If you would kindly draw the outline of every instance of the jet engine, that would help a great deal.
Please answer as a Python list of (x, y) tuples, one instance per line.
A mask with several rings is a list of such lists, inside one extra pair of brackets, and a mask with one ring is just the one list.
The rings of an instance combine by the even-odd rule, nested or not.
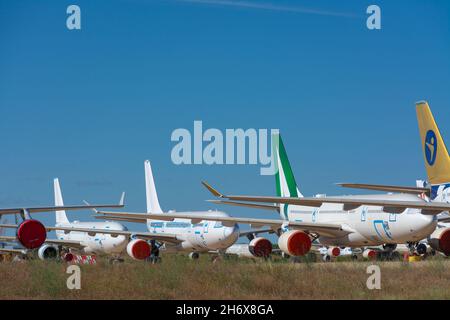
[(431, 247), (435, 250), (442, 252), (447, 256), (450, 256), (450, 228), (440, 228), (436, 230), (431, 234), (428, 242)]
[(191, 260), (195, 260), (199, 259), (200, 255), (199, 257), (199, 253), (195, 252), (191, 252), (190, 254), (189, 252), (189, 257)]
[(256, 238), (255, 238), (250, 242), (248, 247), (251, 254), (255, 257), (269, 257), (272, 252), (272, 243), (268, 240), (264, 238), (260, 237)]
[(337, 257), (339, 256), (341, 251), (339, 247), (329, 247), (327, 251), (327, 255), (331, 257)]
[(149, 257), (151, 253), (151, 248), (150, 244), (146, 241), (141, 239), (135, 239), (131, 241), (130, 241), (127, 246), (127, 252), (129, 256), (135, 260), (143, 260)]
[(46, 241), (47, 232), (44, 226), (40, 221), (32, 219), (27, 219), (22, 222), (18, 227), (16, 233), (18, 241), (27, 249), (34, 249), (39, 247)]
[(285, 253), (291, 256), (302, 256), (306, 254), (310, 251), (312, 243), (311, 239), (310, 239), (309, 235), (304, 232), (297, 230), (292, 230), (282, 234), (279, 238), (278, 243), (280, 249)]
[(57, 246), (51, 245), (46, 245), (48, 244), (41, 246), (38, 251), (38, 255), (39, 259), (44, 260), (51, 259), (55, 259), (58, 257), (58, 253), (59, 251)]
[(365, 249), (363, 253), (363, 257), (367, 259), (375, 259), (377, 255), (377, 252), (375, 250), (371, 249)]

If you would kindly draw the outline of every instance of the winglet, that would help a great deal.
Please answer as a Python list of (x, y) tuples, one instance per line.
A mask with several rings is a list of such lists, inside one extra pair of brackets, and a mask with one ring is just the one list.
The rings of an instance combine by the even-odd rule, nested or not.
[[(96, 214), (97, 214), (100, 212), (95, 208), (90, 209)], [(90, 203), (89, 203), (85, 200), (82, 201), (88, 206), (90, 206)]]
[(220, 198), (224, 198), (224, 195), (219, 192), (210, 185), (205, 181), (200, 182), (215, 196)]
[(124, 206), (125, 192), (122, 192), (122, 194), (119, 202), (119, 206), (123, 206), (122, 207)]

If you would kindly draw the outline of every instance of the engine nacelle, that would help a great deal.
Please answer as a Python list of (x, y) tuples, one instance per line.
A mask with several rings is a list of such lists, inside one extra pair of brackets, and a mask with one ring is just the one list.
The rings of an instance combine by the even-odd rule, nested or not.
[(127, 252), (130, 257), (135, 260), (143, 260), (149, 257), (151, 253), (151, 248), (150, 244), (146, 241), (141, 239), (135, 239), (131, 241), (130, 241), (127, 246)]
[(377, 254), (377, 252), (375, 250), (371, 249), (365, 249), (363, 253), (363, 257), (367, 259), (371, 259), (371, 260), (376, 258)]
[(291, 256), (302, 256), (306, 254), (310, 251), (312, 243), (311, 239), (310, 239), (309, 235), (304, 232), (297, 230), (292, 230), (282, 234), (279, 238), (278, 243), (280, 249), (285, 253)]
[(259, 238), (254, 238), (249, 244), (248, 248), (251, 254), (255, 257), (269, 257), (272, 252), (272, 243), (268, 240), (262, 237), (257, 237)]
[(18, 227), (16, 233), (17, 239), (25, 248), (30, 249), (34, 249), (42, 246), (46, 239), (47, 232), (44, 226), (40, 221), (32, 219), (27, 219), (22, 222)]
[(443, 252), (446, 256), (450, 256), (450, 228), (440, 228), (436, 230), (431, 234), (428, 242), (431, 247), (437, 251)]
[(188, 255), (191, 260), (198, 260), (200, 256), (198, 252), (190, 252), (192, 253), (188, 253), (190, 254)]
[(58, 256), (59, 250), (57, 246), (51, 245), (44, 245), (40, 247), (38, 251), (38, 255), (39, 259), (44, 260), (52, 259), (56, 259)]
[(327, 255), (331, 257), (338, 257), (340, 255), (341, 251), (339, 247), (329, 247), (327, 251)]

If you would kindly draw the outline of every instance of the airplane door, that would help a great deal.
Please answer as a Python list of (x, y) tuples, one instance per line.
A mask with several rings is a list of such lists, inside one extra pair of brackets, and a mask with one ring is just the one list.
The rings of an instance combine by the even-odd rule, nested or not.
[(204, 224), (203, 231), (205, 234), (209, 232), (208, 231), (209, 223), (207, 222), (205, 223)]
[(367, 207), (363, 207), (361, 211), (361, 222), (365, 222), (366, 220), (367, 211)]
[(390, 213), (389, 216), (389, 222), (396, 222), (397, 214)]

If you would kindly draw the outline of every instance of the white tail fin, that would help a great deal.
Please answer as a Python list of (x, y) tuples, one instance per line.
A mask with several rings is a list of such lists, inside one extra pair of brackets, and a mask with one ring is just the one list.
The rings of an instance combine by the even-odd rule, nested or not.
[(146, 191), (146, 195), (147, 213), (161, 213), (163, 212), (160, 207), (157, 194), (153, 176), (151, 167), (149, 159), (144, 162), (145, 168), (145, 173)]
[[(64, 206), (62, 195), (58, 178), (54, 178), (54, 196), (55, 206)], [(66, 215), (66, 214), (65, 210), (61, 210), (59, 211), (55, 211), (56, 219), (56, 224), (68, 224), (70, 223)]]

